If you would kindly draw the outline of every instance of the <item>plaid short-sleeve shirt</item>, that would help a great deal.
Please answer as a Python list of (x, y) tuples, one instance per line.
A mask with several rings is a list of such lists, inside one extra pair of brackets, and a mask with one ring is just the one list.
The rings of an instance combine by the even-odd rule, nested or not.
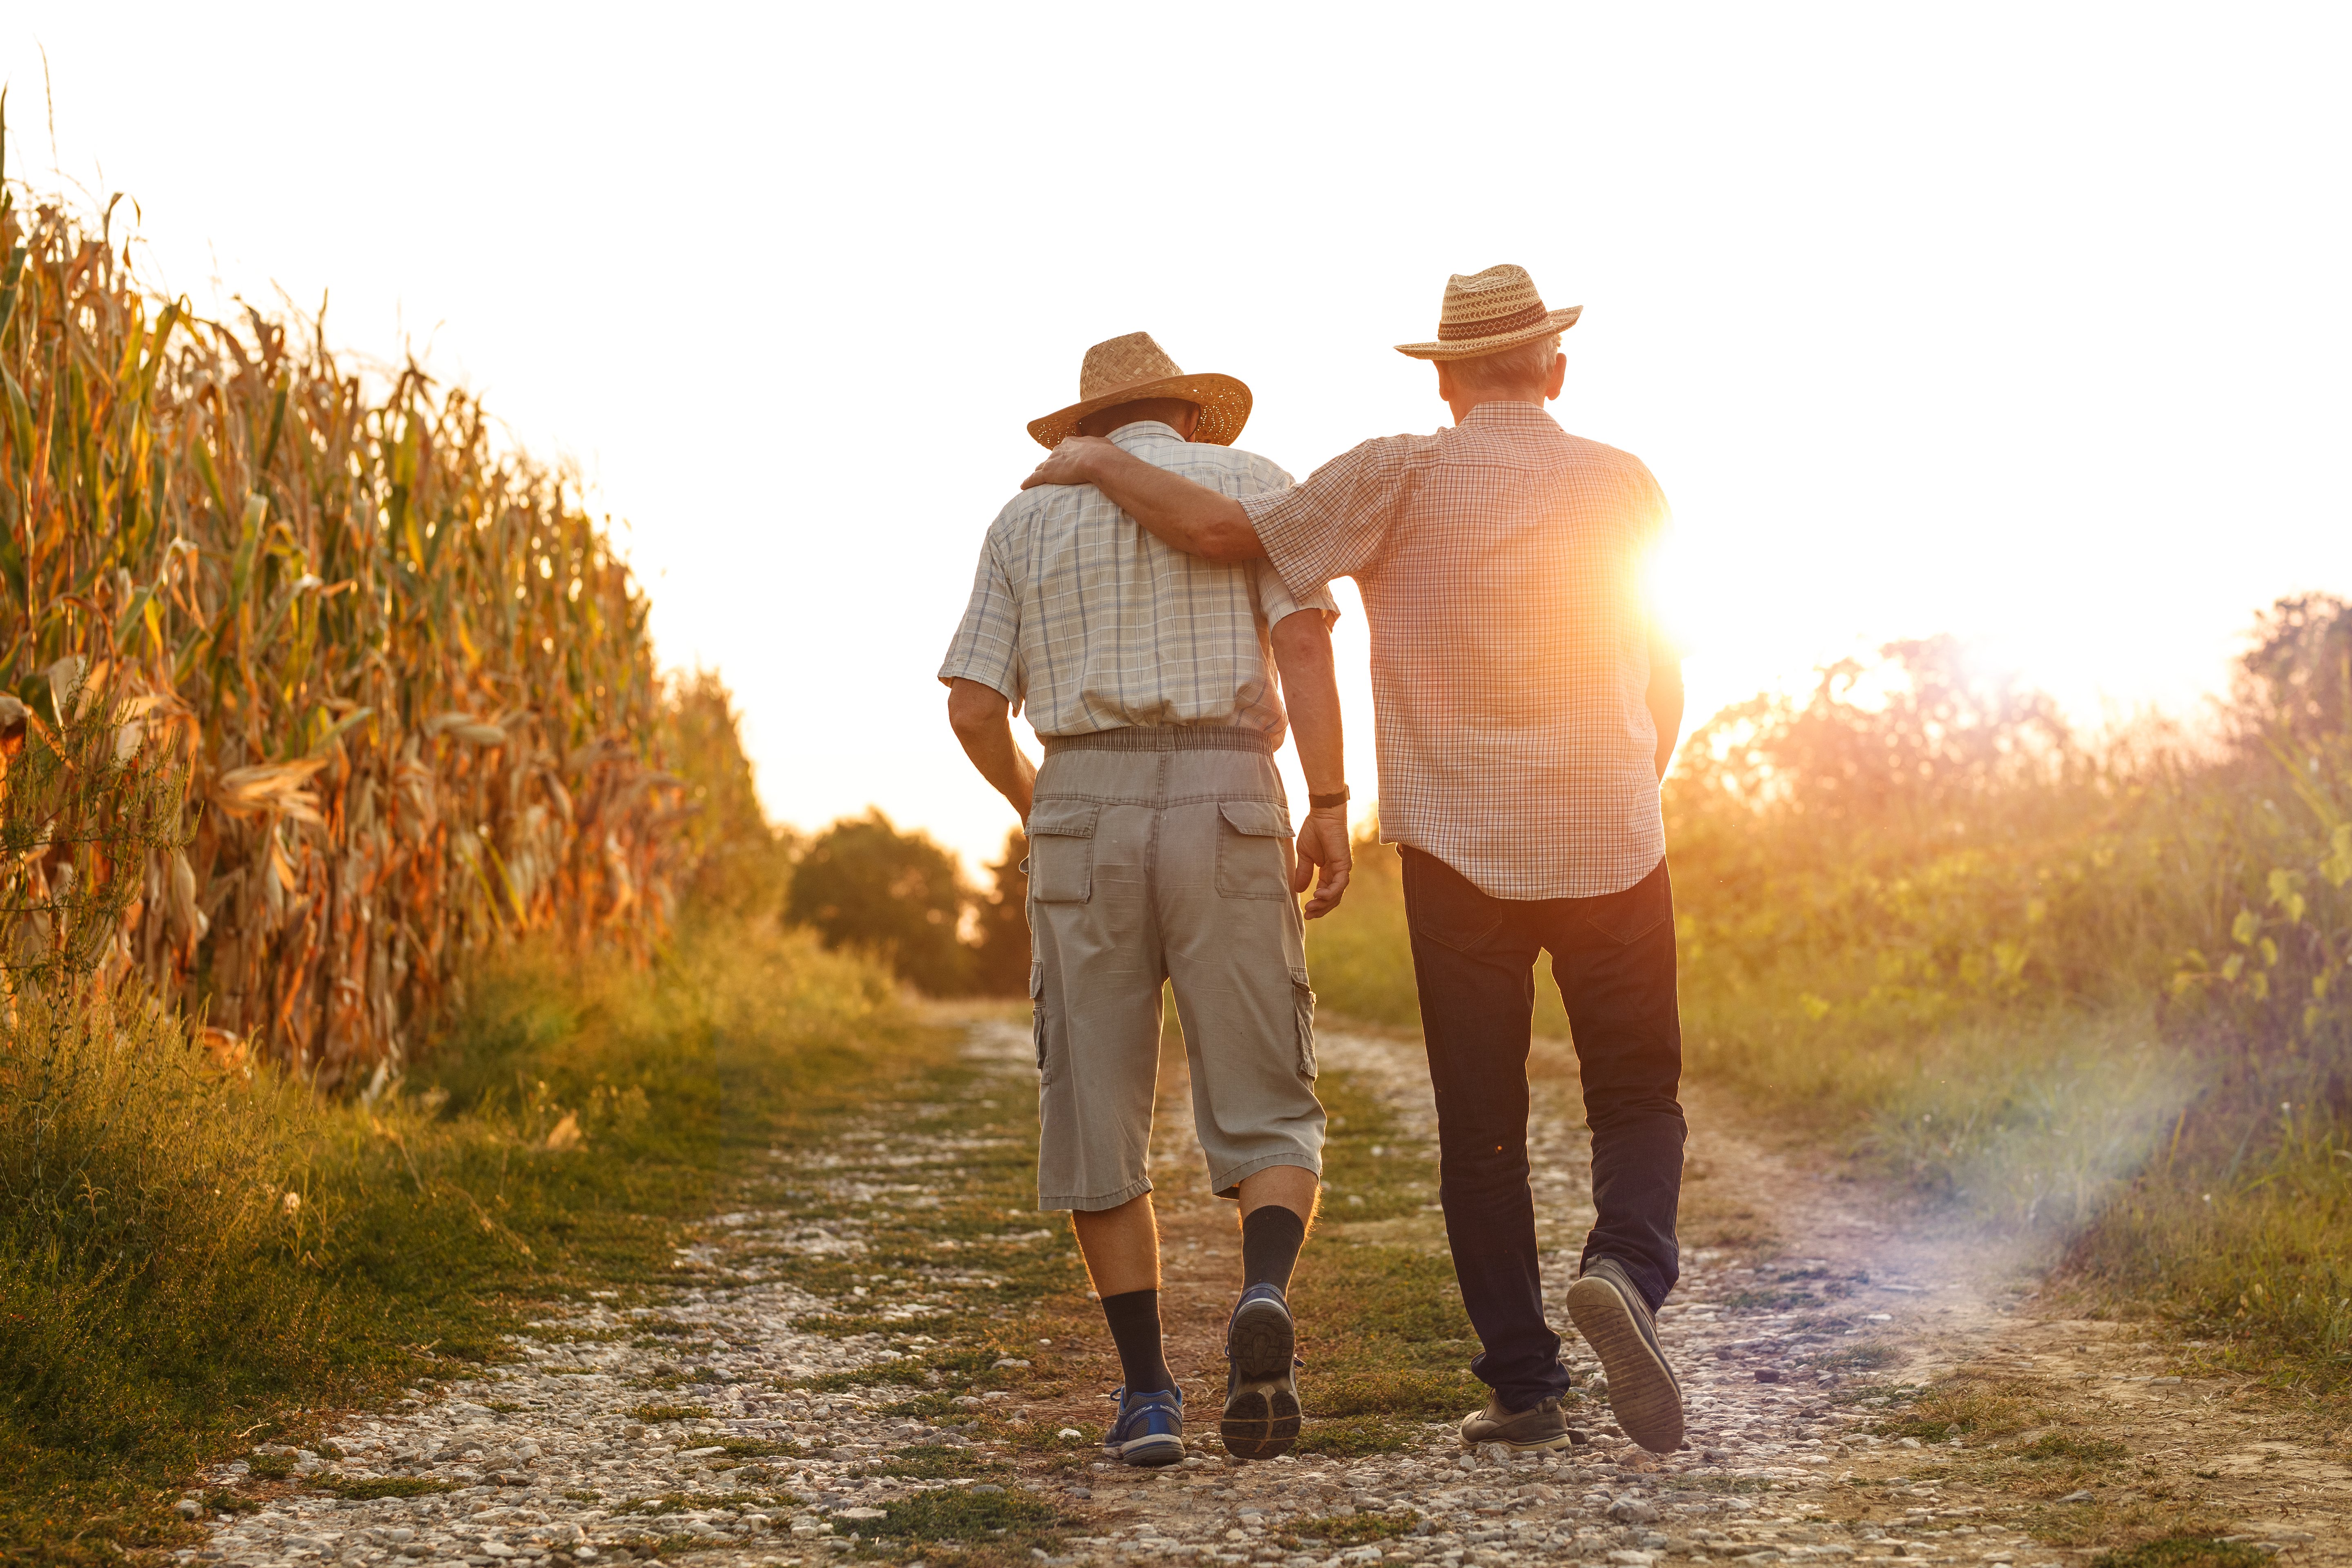
[(1623, 889), (1650, 873), (1664, 855), (1653, 719), (1647, 705), (1650, 621), (1643, 584), (1645, 560), (1668, 520), (1663, 493), (1633, 456), (1568, 434), (1536, 403), (1482, 403), (1452, 430), (1368, 441), (1320, 468), (1301, 486), (1243, 501), (1274, 566), (1292, 584), (1355, 576), (1369, 616), (1383, 837), (1438, 857), (1492, 896), (1523, 900), (1592, 896)]
[[(1336, 615), (1336, 605), (1319, 581), (1295, 594), (1266, 562), (1219, 565), (1176, 551), (1154, 539), (1091, 485), (1034, 488), (1011, 500), (988, 530), (967, 608), (938, 678), (974, 679), (1009, 698), (1042, 737), (1076, 735), (1131, 726), (1192, 724), (1246, 726), (1264, 732), (1278, 747), (1286, 728), (1269, 639), (1271, 626), (1303, 608)], [(1122, 426), (1109, 437), (1125, 450), (1228, 496), (1244, 500), (1289, 487), (1291, 476), (1262, 457), (1218, 445), (1188, 443), (1165, 423), (1144, 421)]]

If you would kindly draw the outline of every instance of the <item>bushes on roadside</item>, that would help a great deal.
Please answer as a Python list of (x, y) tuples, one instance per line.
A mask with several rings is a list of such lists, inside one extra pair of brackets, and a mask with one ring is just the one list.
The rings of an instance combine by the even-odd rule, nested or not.
[[(1902, 643), (1826, 669), (1809, 691), (1759, 697), (1714, 716), (1685, 742), (1664, 795), (1675, 890), (1687, 1059), (1693, 1075), (1727, 1082), (1983, 1219), (2070, 1245), (2084, 1277), (2235, 1345), (2243, 1362), (2326, 1382), (2352, 1376), (2352, 1288), (2340, 1268), (2352, 1117), (2352, 605), (2312, 595), (2278, 603), (2255, 626), (2231, 703), (2202, 735), (2147, 726), (2095, 746), (2070, 730), (2047, 698), (1979, 668), (1950, 638)], [(1366, 850), (1347, 905), (1308, 931), (1314, 984), (1333, 1011), (1392, 1023), (1417, 1019), (1392, 858)]]

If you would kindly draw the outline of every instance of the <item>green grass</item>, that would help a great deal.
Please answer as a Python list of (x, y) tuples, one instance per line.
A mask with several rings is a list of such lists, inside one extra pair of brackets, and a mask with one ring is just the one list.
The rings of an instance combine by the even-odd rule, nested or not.
[[(648, 973), (520, 952), (476, 977), (472, 999), (404, 1085), (369, 1105), (324, 1101), (266, 1075), (252, 1082), (212, 1072), (172, 1025), (128, 997), (50, 1019), (28, 1005), (0, 1047), (0, 1180), (21, 1197), (0, 1224), (0, 1563), (99, 1563), (113, 1550), (173, 1544), (189, 1533), (167, 1510), (184, 1477), (258, 1442), (314, 1438), (325, 1407), (388, 1399), (404, 1380), (492, 1362), (551, 1299), (671, 1282), (681, 1223), (709, 1212), (720, 1191), (779, 1140), (801, 1137), (882, 1081), (897, 1082), (947, 1059), (947, 1043), (903, 1020), (887, 975), (801, 937), (734, 924), (684, 933)], [(584, 1145), (550, 1152), (547, 1131), (568, 1114), (586, 1131)], [(89, 1183), (90, 1202), (64, 1203), (59, 1166)], [(37, 1124), (48, 1165), (30, 1164)]]
[(1354, 871), (1341, 908), (1305, 927), (1308, 965), (1319, 1005), (1362, 1022), (1417, 1028), (1420, 1019), (1396, 850), (1360, 837), (1354, 846)]
[(976, 1476), (1003, 1468), (971, 1450), (940, 1445), (918, 1445), (898, 1450), (891, 1458), (875, 1468), (877, 1474), (901, 1479), (942, 1479)]
[(404, 1498), (457, 1490), (455, 1483), (444, 1480), (410, 1477), (349, 1478), (325, 1473), (311, 1482), (314, 1489), (350, 1500), (367, 1500), (387, 1498)]
[(2000, 1436), (2021, 1430), (2034, 1423), (2033, 1391), (2021, 1385), (1958, 1376), (1927, 1389), (1900, 1413), (1869, 1428), (1882, 1436), (1916, 1438), (1924, 1442), (1943, 1441), (1958, 1435)]
[(706, 1418), (712, 1413), (707, 1405), (649, 1404), (633, 1407), (626, 1412), (632, 1418), (648, 1424), (687, 1421)]
[(2016, 1450), (2017, 1458), (2030, 1461), (2045, 1462), (2053, 1460), (2095, 1462), (2114, 1460), (2127, 1457), (2128, 1451), (2124, 1445), (2112, 1439), (2079, 1437), (2061, 1433), (2050, 1433), (2038, 1437)]
[(1419, 1426), (1384, 1415), (1331, 1417), (1317, 1415), (1306, 1424), (1292, 1451), (1300, 1455), (1348, 1458), (1418, 1448), (1426, 1435)]
[(2252, 1568), (2273, 1562), (2272, 1557), (2251, 1545), (2208, 1536), (2171, 1535), (2131, 1547), (2102, 1552), (2093, 1560), (2092, 1568)]
[(1008, 1555), (1025, 1556), (1030, 1550), (1050, 1550), (1059, 1542), (1053, 1531), (1064, 1521), (1051, 1503), (1016, 1487), (991, 1493), (950, 1487), (885, 1504), (885, 1518), (862, 1523), (860, 1532), (879, 1539), (911, 1542), (1002, 1543)]
[(1315, 1517), (1293, 1521), (1283, 1538), (1284, 1544), (1295, 1550), (1306, 1542), (1314, 1541), (1330, 1546), (1348, 1547), (1409, 1536), (1421, 1517), (1416, 1513), (1409, 1511), (1397, 1514), (1364, 1514)]

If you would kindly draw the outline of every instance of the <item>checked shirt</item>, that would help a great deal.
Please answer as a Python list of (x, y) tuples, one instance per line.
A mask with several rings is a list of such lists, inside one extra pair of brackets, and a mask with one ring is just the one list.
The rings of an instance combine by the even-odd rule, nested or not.
[[(1265, 561), (1220, 565), (1174, 551), (1149, 534), (1092, 486), (1044, 486), (1015, 496), (987, 531), (969, 604), (938, 677), (981, 682), (1010, 699), (1041, 737), (1078, 735), (1131, 726), (1192, 724), (1246, 726), (1279, 746), (1286, 729), (1268, 636), (1272, 626), (1303, 608), (1336, 615), (1336, 605), (1319, 581), (1295, 594)], [(1123, 426), (1109, 437), (1125, 450), (1237, 500), (1287, 489), (1291, 476), (1264, 458), (1226, 447), (1185, 442), (1165, 423), (1146, 420)]]
[(1383, 837), (1434, 855), (1495, 898), (1527, 900), (1597, 896), (1632, 887), (1657, 866), (1664, 852), (1648, 692), (1650, 623), (1643, 585), (1645, 563), (1668, 521), (1664, 498), (1645, 467), (1631, 455), (1565, 433), (1539, 404), (1488, 402), (1447, 431), (1370, 440), (1320, 468), (1301, 486), (1243, 500), (1273, 566), (1294, 586), (1356, 577), (1369, 617)]

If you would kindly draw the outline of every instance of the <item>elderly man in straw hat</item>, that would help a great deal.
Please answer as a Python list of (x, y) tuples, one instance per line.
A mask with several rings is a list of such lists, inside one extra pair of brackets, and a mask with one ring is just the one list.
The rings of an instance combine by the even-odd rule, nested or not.
[[(1244, 1280), (1228, 1328), (1229, 1382), (1221, 1433), (1230, 1454), (1268, 1459), (1289, 1449), (1300, 1428), (1287, 1285), (1317, 1204), (1323, 1133), (1298, 894), (1319, 868), (1308, 919), (1338, 905), (1349, 873), (1342, 737), (1328, 635), (1335, 606), (1324, 586), (1254, 562), (1216, 563), (1169, 549), (1093, 489), (1072, 488), (1019, 494), (988, 529), (968, 610), (941, 668), (953, 726), (973, 764), (1025, 819), (1040, 1112), (1039, 1206), (1068, 1210), (1126, 1374), (1105, 1448), (1128, 1465), (1163, 1466), (1183, 1458), (1181, 1394), (1162, 1357), (1158, 1240), (1146, 1164), (1156, 1083), (1163, 980), (1171, 983), (1190, 1063), (1195, 1125), (1214, 1192), (1239, 1204)], [(1234, 502), (1282, 491), (1292, 480), (1268, 460), (1231, 447), (1252, 407), (1249, 389), (1229, 375), (1185, 375), (1146, 333), (1096, 344), (1083, 359), (1079, 401), (1027, 426), (1049, 449), (1078, 432), (1130, 460)], [(1312, 807), (1293, 850), (1285, 790), (1272, 759), (1287, 726), (1295, 731)], [(1013, 742), (1009, 714), (1024, 706), (1045, 753), (1034, 770)]]
[(1064, 442), (1026, 483), (1093, 485), (1169, 544), (1212, 561), (1266, 562), (1296, 589), (1355, 576), (1370, 618), (1383, 837), (1402, 846), (1407, 915), (1440, 1128), (1443, 1205), (1458, 1279), (1484, 1352), (1472, 1364), (1494, 1397), (1462, 1426), (1463, 1441), (1542, 1449), (1570, 1442), (1559, 1398), (1570, 1385), (1544, 1310), (1526, 1144), (1533, 964), (1547, 949), (1572, 1024), (1592, 1141), (1593, 1226), (1566, 1304), (1603, 1363), (1612, 1408), (1631, 1438), (1662, 1454), (1683, 1440), (1682, 1399), (1652, 1320), (1677, 1278), (1676, 1214), (1684, 1139), (1673, 918), (1657, 789), (1682, 721), (1680, 664), (1644, 607), (1643, 564), (1668, 517), (1660, 488), (1634, 457), (1565, 433), (1543, 407), (1565, 384), (1559, 340), (1581, 309), (1549, 310), (1523, 268), (1504, 265), (1447, 282), (1436, 341), (1398, 345), (1403, 354), (1433, 362), (1453, 428), (1364, 442), (1291, 489), (1243, 498), (1202, 487), (1098, 440)]

